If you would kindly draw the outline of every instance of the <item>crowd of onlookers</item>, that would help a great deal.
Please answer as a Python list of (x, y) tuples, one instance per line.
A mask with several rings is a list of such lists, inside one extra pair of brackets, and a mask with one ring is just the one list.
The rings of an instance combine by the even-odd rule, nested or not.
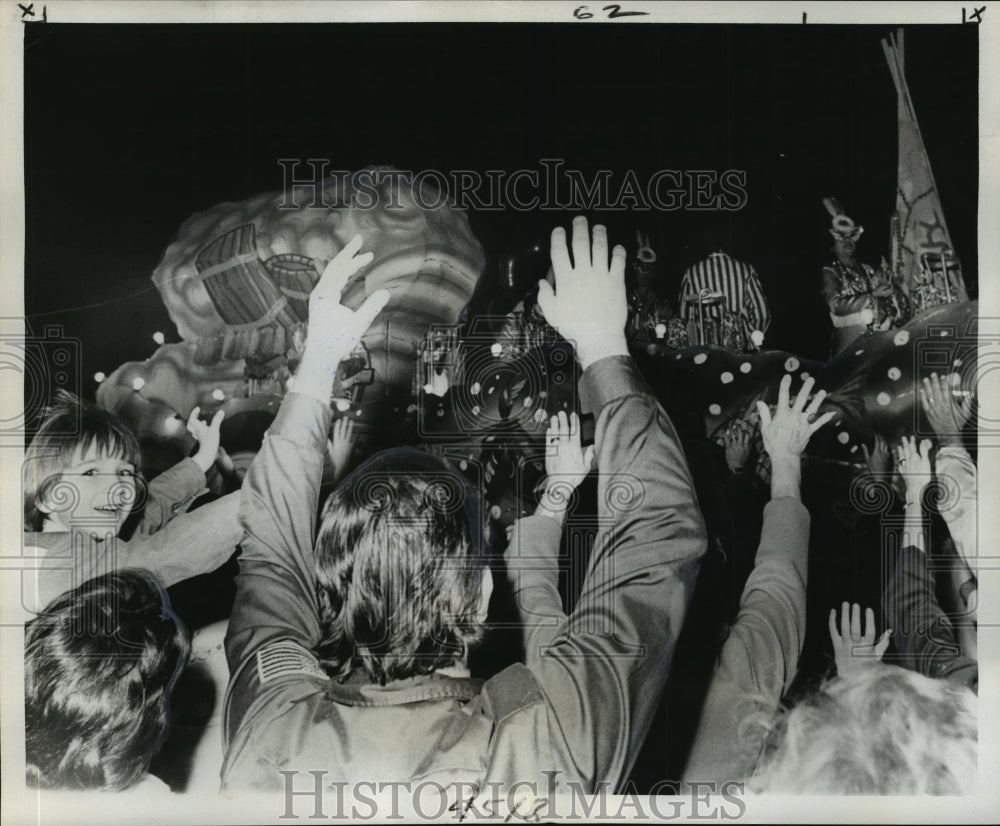
[[(286, 788), (282, 771), (328, 770), (330, 781), (423, 779), (475, 789), (541, 779), (554, 770), (588, 788), (738, 780), (753, 790), (840, 794), (949, 794), (975, 791), (978, 671), (976, 659), (976, 463), (964, 444), (975, 404), (951, 376), (922, 376), (916, 391), (936, 438), (866, 446), (867, 469), (851, 484), (857, 496), (884, 496), (886, 514), (873, 531), (847, 529), (867, 564), (865, 605), (849, 592), (832, 605), (814, 600), (816, 534), (835, 510), (801, 461), (810, 437), (833, 417), (814, 379), (782, 378), (775, 402), (728, 424), (722, 448), (684, 442), (629, 355), (626, 331), (631, 316), (624, 248), (609, 245), (606, 230), (577, 217), (569, 234), (556, 227), (550, 244), (554, 284), (539, 282), (538, 305), (547, 322), (576, 348), (586, 415), (594, 416), (594, 444), (582, 445), (580, 415), (554, 415), (546, 437), (546, 479), (534, 514), (517, 521), (499, 561), (491, 555), (487, 505), (468, 480), (445, 460), (408, 447), (384, 451), (351, 468), (352, 428), (329, 405), (336, 370), (390, 297), (379, 290), (354, 312), (340, 304), (341, 289), (370, 259), (357, 236), (332, 260), (310, 297), (307, 341), (294, 383), (239, 491), (193, 509), (219, 448), (221, 416), (205, 424), (193, 410), (188, 426), (200, 443), (195, 455), (145, 484), (136, 437), (113, 414), (73, 398), (61, 397), (28, 448), (25, 466), (25, 543), (42, 561), (31, 587), (37, 613), (24, 632), (27, 782), (46, 789), (167, 790), (148, 768), (169, 733), (171, 699), (193, 647), (164, 589), (224, 565), (239, 545), (234, 601), (223, 644), (229, 683), (217, 717), (223, 748), (193, 761), (192, 772), (222, 790)], [(483, 682), (470, 667), (470, 654), (496, 644), (486, 627), (492, 601), (505, 600), (516, 622), (522, 657)], [(577, 489), (587, 480), (597, 486), (589, 545), (576, 567), (583, 584), (568, 598), (563, 575)], [(802, 675), (807, 635), (828, 634), (836, 667)], [(756, 321), (730, 331), (744, 345), (767, 327), (766, 301)], [(324, 465), (332, 464), (339, 485), (321, 502)], [(767, 475), (758, 476), (754, 444), (767, 454)], [(696, 270), (689, 293), (702, 292)]]

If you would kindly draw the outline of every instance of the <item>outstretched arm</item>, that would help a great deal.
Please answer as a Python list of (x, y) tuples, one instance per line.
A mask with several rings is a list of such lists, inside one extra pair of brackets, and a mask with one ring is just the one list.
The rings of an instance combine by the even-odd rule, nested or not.
[(593, 446), (583, 449), (580, 443), (580, 423), (576, 412), (569, 415), (562, 412), (553, 416), (546, 437), (546, 477), (544, 490), (534, 516), (518, 520), (513, 527), (508, 547), (518, 551), (508, 554), (508, 566), (517, 596), (516, 605), (524, 634), (524, 648), (528, 651), (536, 626), (561, 622), (565, 620), (555, 572), (559, 570), (559, 553), (562, 529), (573, 493), (591, 469), (594, 453)]
[[(187, 424), (188, 431), (198, 440), (198, 449), (194, 455), (183, 460), (157, 476), (148, 486), (146, 503), (143, 508), (141, 519), (135, 530), (134, 537), (154, 534), (175, 517), (185, 513), (197, 497), (206, 492), (206, 475), (216, 459), (220, 445), (220, 428), (225, 413), (220, 408), (208, 425), (199, 419), (200, 408), (196, 407), (191, 411)], [(239, 540), (238, 535), (233, 545)]]
[(815, 418), (826, 392), (821, 390), (808, 401), (815, 382), (811, 377), (804, 382), (794, 402), (790, 401), (791, 376), (785, 375), (779, 387), (779, 397), (773, 415), (767, 405), (758, 401), (763, 445), (771, 460), (771, 500), (765, 508), (762, 532), (754, 568), (743, 590), (737, 617), (724, 644), (703, 707), (699, 726), (685, 772), (686, 780), (731, 780), (749, 775), (762, 742), (741, 742), (736, 735), (749, 710), (773, 711), (795, 677), (805, 632), (809, 515), (800, 500), (801, 455), (813, 433), (833, 418), (833, 412)]
[(923, 490), (931, 479), (930, 440), (924, 440), (918, 447), (915, 438), (904, 438), (899, 448), (900, 470), (906, 484), (906, 508), (901, 548), (883, 595), (884, 612), (895, 632), (896, 647), (904, 666), (929, 676), (953, 679), (978, 689), (978, 664), (972, 659), (963, 655), (950, 622), (937, 600), (934, 578), (927, 565), (922, 508)]
[(552, 260), (557, 290), (543, 281), (539, 286), (539, 305), (550, 323), (574, 344), (597, 415), (595, 444), (599, 473), (599, 528), (579, 601), (570, 616), (563, 615), (555, 586), (557, 572), (547, 551), (539, 553), (538, 546), (558, 541), (558, 524), (537, 515), (520, 522), (507, 552), (508, 566), (522, 615), (532, 627), (526, 628), (526, 659), (547, 698), (556, 754), (588, 789), (603, 781), (617, 787), (629, 771), (643, 741), (667, 674), (705, 544), (705, 532), (686, 462), (672, 425), (628, 356), (623, 330), (627, 314), (624, 285), (625, 249), (616, 246), (610, 260), (605, 228), (594, 226), (592, 242), (585, 218), (576, 218), (573, 228), (571, 264), (564, 231), (559, 227), (552, 234)]
[(348, 355), (388, 298), (386, 290), (377, 291), (355, 313), (340, 304), (340, 293), (350, 277), (371, 260), (371, 253), (358, 255), (362, 237), (356, 236), (332, 261), (311, 294), (307, 342), (295, 382), (295, 392), (288, 394), (244, 481), (239, 518), (245, 532), (235, 602), (226, 639), (226, 651), (232, 676), (227, 701), (227, 724), (230, 734), (253, 698), (255, 669), (245, 667), (253, 653), (272, 641), (289, 640), (308, 650), (318, 639), (320, 632), (312, 557), (314, 525), (331, 411), (329, 405), (337, 364)]
[(974, 578), (977, 567), (977, 531), (978, 473), (976, 466), (963, 445), (963, 431), (972, 414), (973, 395), (956, 396), (962, 392), (960, 376), (956, 373), (943, 378), (934, 373), (930, 377), (924, 378), (919, 393), (922, 407), (937, 438), (939, 447), (936, 462), (936, 476), (947, 492), (945, 499), (947, 506), (940, 509), (959, 554), (969, 570), (969, 577)]

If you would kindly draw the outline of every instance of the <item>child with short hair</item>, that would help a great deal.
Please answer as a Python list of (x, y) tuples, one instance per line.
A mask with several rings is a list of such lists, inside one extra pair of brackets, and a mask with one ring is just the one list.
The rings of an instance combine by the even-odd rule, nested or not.
[[(207, 425), (198, 419), (199, 407), (192, 410), (187, 427), (199, 441), (198, 451), (146, 485), (139, 474), (140, 448), (136, 437), (115, 414), (61, 391), (26, 453), (22, 476), (25, 523), (25, 557), (35, 556), (36, 569), (25, 571), (27, 586), (21, 591), (25, 609), (38, 611), (59, 594), (92, 578), (126, 566), (151, 570), (166, 587), (199, 574), (211, 572), (228, 560), (242, 536), (235, 516), (239, 500), (235, 492), (175, 521), (205, 489), (205, 476), (218, 452), (222, 410)], [(126, 520), (135, 507), (143, 506), (142, 519), (130, 542), (117, 537)]]

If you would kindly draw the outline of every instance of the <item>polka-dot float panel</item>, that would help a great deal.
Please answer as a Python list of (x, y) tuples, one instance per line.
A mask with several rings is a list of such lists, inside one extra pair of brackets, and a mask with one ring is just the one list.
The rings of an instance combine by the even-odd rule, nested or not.
[(812, 455), (847, 462), (860, 462), (859, 445), (869, 443), (876, 431), (893, 442), (906, 433), (930, 434), (914, 387), (925, 376), (958, 372), (962, 379), (956, 393), (966, 394), (975, 390), (977, 302), (939, 305), (917, 316), (901, 329), (864, 335), (829, 362), (810, 361), (781, 351), (737, 354), (711, 346), (678, 351), (659, 345), (650, 350), (645, 343), (632, 349), (641, 369), (652, 379), (669, 411), (671, 398), (683, 387), (685, 407), (693, 405), (704, 418), (706, 435), (721, 438), (722, 429), (735, 418), (750, 416), (759, 400), (774, 405), (782, 376), (791, 375), (793, 395), (809, 377), (814, 380), (813, 393), (822, 389), (828, 393), (819, 412), (838, 411), (837, 419), (815, 435), (808, 448)]

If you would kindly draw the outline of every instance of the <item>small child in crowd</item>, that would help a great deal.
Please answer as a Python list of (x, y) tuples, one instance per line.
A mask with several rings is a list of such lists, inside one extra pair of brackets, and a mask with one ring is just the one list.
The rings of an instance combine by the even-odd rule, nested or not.
[[(230, 558), (241, 536), (236, 517), (239, 495), (233, 493), (184, 516), (195, 499), (205, 491), (206, 475), (218, 454), (222, 411), (207, 425), (198, 418), (199, 408), (192, 410), (187, 427), (200, 443), (197, 452), (146, 485), (139, 474), (140, 446), (134, 434), (113, 413), (61, 392), (26, 453), (22, 474), (25, 527), (25, 557), (34, 557), (35, 570), (26, 570), (21, 602), (30, 613), (43, 609), (54, 597), (96, 576), (124, 567), (148, 568), (167, 587), (188, 578), (214, 570)], [(129, 542), (117, 536), (132, 511), (142, 506), (141, 521)]]

